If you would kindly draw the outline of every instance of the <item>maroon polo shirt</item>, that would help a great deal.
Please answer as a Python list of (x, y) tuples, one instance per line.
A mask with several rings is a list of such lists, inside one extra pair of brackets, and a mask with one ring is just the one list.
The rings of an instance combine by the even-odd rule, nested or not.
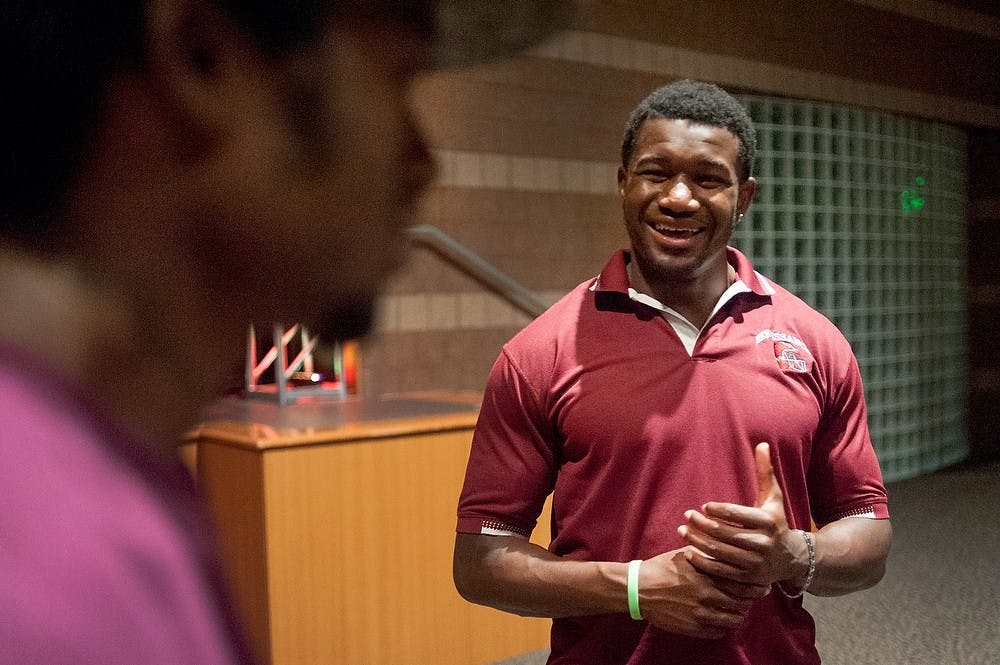
[[(730, 247), (728, 260), (749, 290), (735, 295), (706, 323), (690, 356), (672, 327), (656, 310), (628, 297), (627, 252), (616, 252), (597, 279), (581, 284), (507, 343), (490, 373), (458, 510), (458, 532), (531, 534), (547, 495), (554, 492), (551, 552), (568, 559), (618, 561), (647, 558), (685, 545), (676, 530), (685, 512), (711, 500), (753, 505), (757, 490), (753, 450), (758, 442), (769, 441), (776, 474), (783, 490), (790, 527), (806, 529), (852, 515), (887, 518), (886, 494), (868, 432), (861, 378), (850, 346), (833, 324), (789, 292), (759, 276), (743, 255)], [(812, 619), (798, 601), (772, 593), (757, 603), (741, 630), (725, 640), (701, 641), (665, 633), (622, 614), (554, 620), (551, 663), (817, 663)]]

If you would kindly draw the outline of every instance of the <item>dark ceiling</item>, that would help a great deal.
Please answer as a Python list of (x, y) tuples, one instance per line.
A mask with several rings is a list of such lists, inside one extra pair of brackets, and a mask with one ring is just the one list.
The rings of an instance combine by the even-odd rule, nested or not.
[(940, 0), (941, 4), (950, 5), (970, 10), (1000, 18), (1000, 3), (996, 0)]

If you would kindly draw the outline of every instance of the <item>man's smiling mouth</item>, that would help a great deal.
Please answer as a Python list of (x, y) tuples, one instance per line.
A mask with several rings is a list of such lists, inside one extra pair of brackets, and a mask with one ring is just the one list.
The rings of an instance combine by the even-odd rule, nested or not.
[(651, 228), (661, 235), (671, 238), (683, 239), (684, 238), (690, 238), (704, 231), (704, 227), (694, 228), (673, 227), (659, 224), (650, 224)]

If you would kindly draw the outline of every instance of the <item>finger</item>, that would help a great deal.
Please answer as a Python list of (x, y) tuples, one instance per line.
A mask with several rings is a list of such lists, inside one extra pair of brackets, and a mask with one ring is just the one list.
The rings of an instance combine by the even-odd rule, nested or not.
[(736, 564), (745, 556), (744, 550), (708, 536), (702, 532), (687, 525), (680, 525), (677, 530), (686, 543), (696, 549), (701, 553), (710, 558), (719, 559)]
[(702, 505), (702, 510), (705, 515), (724, 524), (735, 527), (739, 530), (754, 529), (770, 529), (774, 523), (774, 518), (770, 513), (758, 507), (743, 506), (738, 504), (715, 502), (710, 502)]
[(738, 583), (751, 584), (756, 583), (751, 574), (752, 568), (747, 568), (707, 556), (699, 552), (691, 551), (685, 555), (690, 565), (700, 572), (713, 578), (719, 578), (731, 580)]
[(733, 527), (708, 518), (694, 511), (688, 511), (687, 515), (689, 523), (678, 528), (678, 533), (690, 543), (713, 557), (729, 560), (748, 551), (759, 553), (767, 549), (771, 540), (765, 532)]
[[(706, 587), (697, 595), (696, 606), (692, 607), (695, 616), (699, 616), (702, 623), (714, 623), (720, 621), (734, 620), (738, 622), (742, 620), (755, 602), (755, 598), (738, 597), (725, 593), (717, 587), (714, 580), (706, 580)], [(721, 622), (715, 625), (723, 625)]]
[(762, 506), (770, 499), (781, 494), (780, 487), (775, 476), (770, 454), (770, 447), (768, 443), (762, 442), (757, 445), (754, 452), (758, 489), (756, 506)]
[(757, 584), (739, 582), (725, 578), (713, 578), (713, 584), (721, 591), (732, 597), (748, 600), (755, 600), (770, 594), (771, 585)]
[(744, 570), (725, 562), (722, 562), (700, 553), (692, 553), (687, 556), (689, 564), (699, 572), (714, 578), (723, 578), (738, 582), (743, 581), (746, 574)]
[(735, 620), (737, 624), (743, 620), (750, 609), (755, 599), (741, 598), (734, 597), (724, 593), (713, 585), (712, 589), (713, 595), (703, 599), (701, 607), (723, 621), (730, 621)]

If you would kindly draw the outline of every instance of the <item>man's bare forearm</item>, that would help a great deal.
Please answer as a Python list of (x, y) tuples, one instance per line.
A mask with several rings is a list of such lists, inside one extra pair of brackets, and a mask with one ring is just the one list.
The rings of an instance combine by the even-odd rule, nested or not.
[(524, 616), (567, 617), (627, 611), (626, 588), (627, 564), (610, 562), (582, 562), (565, 560), (523, 538), (512, 536), (488, 536), (457, 534), (453, 567), (456, 588), (466, 600)]
[[(459, 534), (456, 541), (454, 568), (455, 584), (462, 596), (471, 602), (526, 616), (562, 617), (629, 612), (627, 586), (627, 564), (622, 562), (583, 562), (561, 558), (524, 539), (515, 537)], [(692, 567), (685, 557), (685, 548), (663, 553), (642, 562), (638, 576), (637, 592), (639, 608), (644, 618), (661, 629), (701, 638), (719, 638), (740, 625), (755, 600), (766, 593), (767, 587), (737, 583), (720, 584)]]
[(816, 533), (816, 570), (808, 591), (814, 595), (827, 596), (842, 595), (874, 586), (882, 579), (891, 543), (892, 529), (889, 520), (878, 520), (858, 517), (841, 519), (825, 526)]
[[(807, 590), (815, 595), (832, 596), (841, 595), (871, 587), (882, 578), (890, 546), (892, 529), (889, 521), (863, 518), (845, 518), (824, 526), (819, 532), (808, 535), (813, 542), (813, 572), (809, 573), (809, 550), (806, 538), (799, 532), (777, 524), (763, 511), (725, 504), (708, 504), (705, 508), (718, 520), (709, 519), (693, 511), (688, 511), (691, 527), (681, 529), (693, 547), (688, 556), (695, 568), (710, 576), (729, 580), (762, 584), (779, 583), (788, 593), (794, 593), (808, 585)], [(738, 512), (748, 521), (741, 525), (736, 521)], [(760, 520), (749, 521), (757, 512)], [(729, 523), (723, 523), (717, 519), (727, 519)]]

